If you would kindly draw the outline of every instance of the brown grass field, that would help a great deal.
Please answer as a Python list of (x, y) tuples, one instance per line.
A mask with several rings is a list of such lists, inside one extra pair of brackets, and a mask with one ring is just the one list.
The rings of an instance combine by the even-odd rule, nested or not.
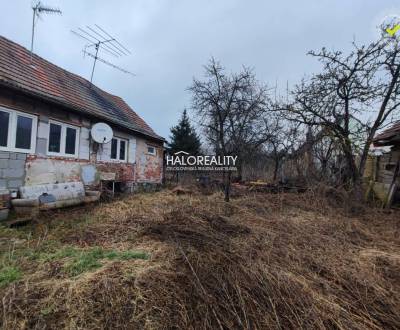
[(237, 197), (227, 204), (219, 193), (206, 196), (198, 193), (177, 196), (167, 190), (158, 193), (134, 195), (105, 203), (44, 214), (36, 222), (24, 227), (9, 229), (0, 226), (0, 327), (7, 329), (400, 329), (400, 212), (365, 208), (353, 214), (351, 208), (343, 208), (334, 198), (311, 192), (300, 194), (248, 194)]

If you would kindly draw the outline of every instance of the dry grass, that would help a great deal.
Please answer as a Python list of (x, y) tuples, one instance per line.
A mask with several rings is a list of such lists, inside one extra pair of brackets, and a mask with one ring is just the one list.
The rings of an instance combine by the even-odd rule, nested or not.
[[(400, 214), (365, 208), (360, 216), (349, 216), (349, 208), (338, 205), (338, 195), (321, 198), (314, 192), (302, 194), (259, 194), (240, 196), (227, 205), (218, 194), (207, 196), (196, 194), (177, 196), (167, 191), (153, 194), (137, 195), (94, 207), (68, 210), (46, 215), (39, 223), (26, 228), (8, 230), (0, 229), (1, 270), (15, 267), (19, 273), (0, 288), (1, 305), (0, 322), (5, 329), (45, 328), (70, 329), (263, 329), (400, 329)], [(103, 250), (94, 267), (83, 268), (78, 274), (67, 272), (69, 264), (97, 249)], [(118, 258), (114, 256), (131, 255), (142, 251), (151, 258)]]

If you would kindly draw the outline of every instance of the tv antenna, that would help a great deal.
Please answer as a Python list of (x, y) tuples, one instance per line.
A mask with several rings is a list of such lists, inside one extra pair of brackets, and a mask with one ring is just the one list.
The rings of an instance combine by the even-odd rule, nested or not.
[[(88, 42), (85, 46), (83, 50), (83, 54), (93, 58), (94, 60), (90, 80), (91, 84), (92, 83), (94, 72), (96, 66), (96, 62), (99, 61), (113, 68), (125, 73), (135, 76), (133, 73), (118, 66), (98, 56), (100, 50), (101, 50), (117, 58), (129, 55), (131, 52), (122, 44), (118, 40), (112, 36), (102, 28), (99, 25), (95, 24), (94, 27), (86, 26), (86, 28), (78, 28), (77, 31), (71, 30), (73, 34), (87, 41)], [(87, 51), (91, 48), (94, 48), (94, 53)]]
[(62, 13), (60, 9), (56, 8), (54, 8), (44, 5), (39, 1), (34, 5), (32, 6), (33, 14), (32, 28), (31, 45), (30, 63), (32, 64), (32, 59), (34, 40), (34, 34), (35, 30), (36, 18), (41, 19), (41, 14), (57, 14), (61, 15)]

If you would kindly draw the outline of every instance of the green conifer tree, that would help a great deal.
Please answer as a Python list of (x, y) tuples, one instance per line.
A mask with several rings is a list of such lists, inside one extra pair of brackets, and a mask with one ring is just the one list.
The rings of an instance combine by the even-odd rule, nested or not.
[(168, 145), (169, 152), (172, 154), (179, 151), (183, 151), (187, 152), (192, 155), (198, 155), (200, 152), (201, 143), (199, 138), (194, 128), (190, 123), (189, 117), (188, 117), (186, 109), (183, 112), (182, 116), (177, 125), (171, 128), (170, 131), (171, 131), (170, 142)]

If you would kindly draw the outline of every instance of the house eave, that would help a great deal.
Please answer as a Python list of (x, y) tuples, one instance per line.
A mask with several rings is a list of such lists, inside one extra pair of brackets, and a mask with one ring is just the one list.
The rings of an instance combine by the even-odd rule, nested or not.
[(72, 111), (78, 114), (83, 114), (94, 119), (98, 119), (123, 128), (137, 135), (143, 136), (154, 141), (163, 142), (167, 141), (164, 138), (157, 135), (153, 135), (141, 129), (127, 123), (111, 117), (101, 115), (97, 113), (95, 114), (90, 111), (90, 110), (77, 107), (68, 103), (53, 97), (50, 97), (39, 92), (21, 87), (17, 84), (14, 84), (4, 80), (0, 79), (0, 85), (7, 88), (20, 92), (26, 95), (37, 99), (43, 101), (65, 108), (68, 111)]

